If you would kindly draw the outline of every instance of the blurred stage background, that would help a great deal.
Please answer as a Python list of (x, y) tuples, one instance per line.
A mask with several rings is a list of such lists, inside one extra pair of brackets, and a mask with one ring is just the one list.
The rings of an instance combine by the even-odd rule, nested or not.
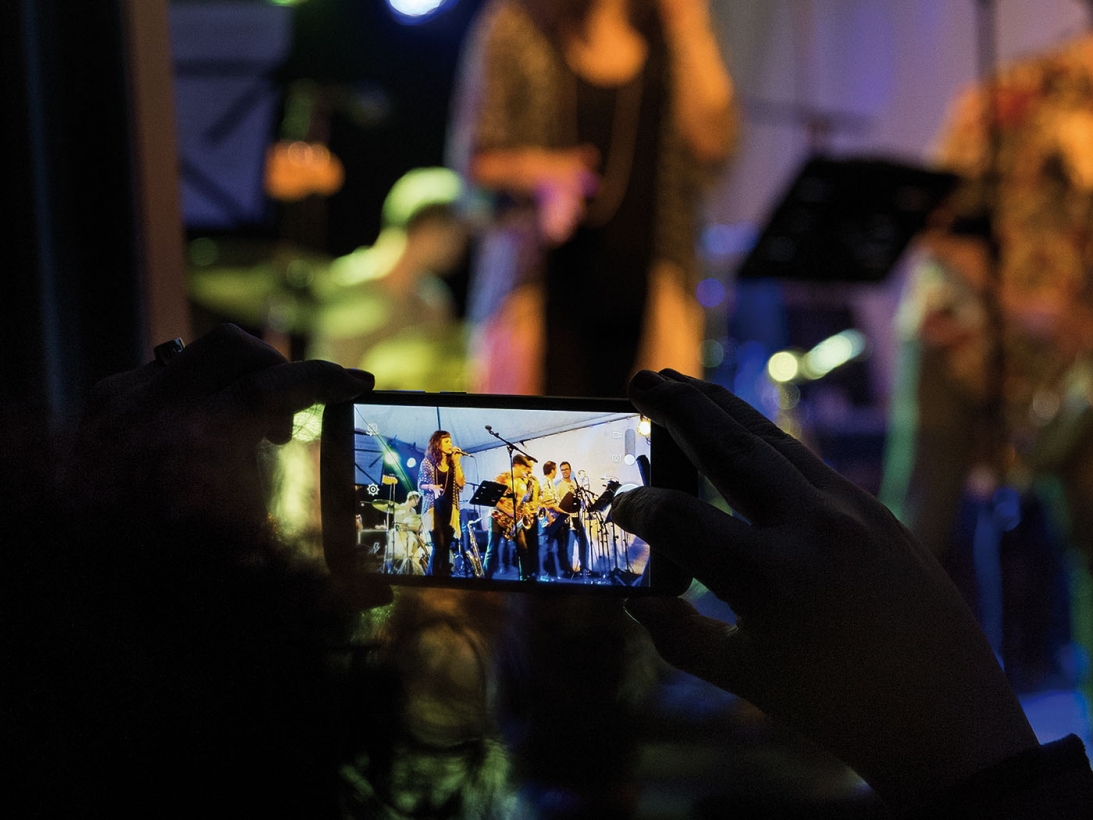
[[(186, 300), (186, 269), (209, 263), (208, 253), (249, 265), (266, 260), (264, 249), (286, 239), (319, 258), (341, 255), (377, 241), (384, 197), (398, 177), (414, 167), (442, 165), (449, 97), (461, 40), (482, 0), (450, 0), (419, 20), (397, 13), (383, 0), (307, 0), (303, 2), (125, 0), (74, 10), (57, 2), (13, 4), (5, 10), (5, 98), (28, 128), (3, 138), (15, 174), (4, 195), (12, 269), (30, 273), (8, 278), (13, 290), (0, 343), (16, 355), (4, 388), (6, 398), (45, 397), (60, 422), (70, 418), (93, 379), (146, 360), (151, 345), (217, 319)], [(952, 98), (977, 77), (977, 4), (974, 0), (713, 0), (712, 7), (742, 107), (742, 139), (738, 154), (707, 200), (701, 247), (706, 276), (699, 293), (708, 319), (704, 358), (709, 378), (726, 384), (809, 441), (831, 464), (873, 493), (880, 486), (895, 349), (893, 323), (905, 272), (901, 264), (876, 284), (841, 284), (736, 278), (737, 270), (793, 174), (811, 155), (885, 157), (926, 163)], [(733, 805), (745, 816), (882, 816), (859, 781), (823, 753), (771, 726), (744, 703), (679, 676), (662, 684), (644, 725), (638, 770), (645, 785), (638, 816), (716, 816)], [(334, 193), (286, 206), (270, 199), (262, 188), (267, 149), (291, 127), (291, 94), (311, 101), (305, 128), (341, 161), (345, 180)], [(1077, 0), (999, 0), (996, 49), (1002, 62), (1053, 46), (1084, 31), (1087, 11)], [(1048, 676), (1021, 695), (1043, 741), (1077, 731), (1090, 746), (1089, 706), (1076, 685), (1090, 663), (1066, 633), (1045, 651), (1062, 654), (1064, 675)], [(779, 380), (779, 352), (813, 350), (827, 339), (827, 369), (821, 378)], [(294, 332), (259, 322), (251, 330), (271, 334), (291, 355)], [(467, 287), (465, 267), (448, 280), (461, 316)], [(1039, 579), (1057, 592), (1046, 608), (1067, 608), (1065, 584), (1054, 577)]]

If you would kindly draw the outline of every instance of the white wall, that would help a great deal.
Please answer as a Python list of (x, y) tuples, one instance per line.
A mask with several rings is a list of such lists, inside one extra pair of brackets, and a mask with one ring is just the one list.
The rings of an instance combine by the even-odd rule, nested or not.
[[(831, 116), (834, 128), (818, 147), (833, 155), (870, 154), (928, 163), (953, 97), (979, 77), (978, 0), (711, 0), (743, 108), (742, 139), (736, 159), (710, 193), (707, 211), (708, 222), (734, 228), (725, 234), (738, 239), (732, 253), (714, 261), (710, 271), (727, 282), (789, 180), (813, 148), (805, 112)], [(995, 0), (997, 61), (1003, 63), (1056, 46), (1084, 32), (1088, 25), (1087, 3), (1080, 0)], [(857, 325), (867, 333), (872, 347), (870, 366), (878, 405), (885, 405), (895, 356), (892, 322), (903, 280), (899, 268), (884, 283), (825, 293), (852, 305)], [(716, 339), (720, 316), (710, 311), (711, 333)], [(788, 297), (813, 300), (816, 291)]]
[[(525, 441), (525, 450), (539, 461), (533, 466), (536, 477), (542, 478), (542, 464), (549, 460), (559, 464), (563, 461), (569, 461), (575, 474), (583, 470), (588, 478), (587, 488), (598, 496), (604, 488), (605, 476), (625, 483), (642, 484), (636, 465), (626, 465), (623, 460), (625, 453), (624, 431), (634, 424), (630, 420), (616, 421)], [(500, 446), (490, 450), (477, 452), (471, 465), (464, 459), (464, 471), (468, 483), (494, 480), (498, 475), (509, 470), (507, 447)], [(637, 434), (634, 455), (649, 454), (649, 440)], [(469, 501), (473, 490), (469, 487), (463, 494), (463, 502)]]
[[(927, 158), (953, 95), (977, 77), (977, 10), (981, 0), (712, 0), (744, 110), (743, 139), (737, 160), (711, 194), (709, 217), (719, 223), (761, 222), (778, 192), (809, 151), (807, 126), (790, 118), (791, 108), (800, 107), (853, 117), (828, 141), (831, 151), (881, 153), (910, 158)], [(1087, 24), (1086, 4), (1077, 0), (997, 0), (997, 52), (1002, 62), (1053, 46), (1081, 33)]]

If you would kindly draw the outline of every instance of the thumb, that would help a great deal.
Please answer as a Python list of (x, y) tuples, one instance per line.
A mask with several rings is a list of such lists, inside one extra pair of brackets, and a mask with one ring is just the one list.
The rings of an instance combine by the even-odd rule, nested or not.
[(741, 694), (740, 685), (743, 681), (741, 656), (743, 636), (735, 625), (702, 615), (689, 603), (679, 598), (643, 597), (630, 599), (625, 604), (625, 611), (648, 631), (658, 652), (664, 660), (673, 666), (733, 693)]

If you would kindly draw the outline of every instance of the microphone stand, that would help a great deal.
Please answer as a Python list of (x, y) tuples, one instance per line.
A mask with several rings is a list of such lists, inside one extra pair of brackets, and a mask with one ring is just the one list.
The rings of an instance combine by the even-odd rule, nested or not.
[[(593, 582), (595, 574), (593, 568), (597, 563), (597, 557), (599, 557), (601, 566), (606, 560), (605, 550), (601, 549), (597, 552), (593, 547), (588, 535), (588, 528), (586, 524), (589, 515), (595, 514), (591, 509), (598, 497), (586, 486), (589, 482), (587, 474), (580, 470), (575, 481), (578, 509), (576, 526), (582, 529), (577, 536), (577, 549), (579, 550), (582, 535), (588, 554), (588, 566), (583, 566), (585, 583)], [(603, 546), (598, 535), (597, 542), (600, 546)], [(582, 476), (584, 481), (583, 486), (581, 482)]]
[[(522, 573), (522, 566), (525, 562), (521, 560), (519, 544), (515, 540), (518, 533), (517, 504), (514, 465), (514, 454), (518, 452), (534, 463), (538, 463), (536, 459), (514, 442), (509, 441), (494, 431), (491, 426), (486, 425), (486, 429), (489, 434), (506, 445), (508, 454), (510, 482), (509, 493), (511, 497), (512, 511), (513, 545), (516, 556), (518, 578)], [(525, 552), (527, 548), (525, 540)]]
[(981, 184), (981, 205), (985, 219), (987, 250), (987, 267), (982, 299), (986, 320), (987, 347), (985, 403), (989, 466), (997, 485), (991, 499), (984, 500), (979, 509), (973, 540), (973, 558), (977, 582), (981, 625), (996, 656), (1002, 661), (1003, 620), (1002, 575), (1000, 552), (1002, 533), (994, 507), (1016, 497), (1016, 491), (1006, 487), (1005, 455), (1009, 438), (1005, 415), (1005, 380), (1004, 319), (1001, 306), (1001, 251), (997, 227), (1001, 169), (1000, 164), (1001, 143), (998, 78), (992, 76), (997, 62), (996, 0), (976, 0), (977, 16), (977, 55), (979, 83), (985, 97), (986, 137), (985, 171)]

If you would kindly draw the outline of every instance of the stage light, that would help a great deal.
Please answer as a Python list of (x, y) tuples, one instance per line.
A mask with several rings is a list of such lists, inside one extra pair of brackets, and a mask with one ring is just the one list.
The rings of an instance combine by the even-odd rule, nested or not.
[(399, 19), (409, 23), (417, 23), (429, 18), (442, 8), (453, 4), (455, 0), (387, 0), (389, 7)]
[(800, 402), (801, 393), (799, 388), (795, 384), (789, 383), (785, 383), (780, 386), (778, 400), (779, 398), (779, 410), (784, 412), (795, 409)]
[(799, 370), (799, 358), (795, 353), (788, 351), (781, 351), (771, 356), (767, 364), (767, 372), (772, 380), (779, 383), (790, 382), (798, 376)]
[(645, 437), (649, 437), (651, 433), (651, 421), (647, 417), (641, 416), (639, 420), (637, 429), (639, 434)]
[(721, 365), (725, 358), (725, 351), (724, 347), (718, 340), (708, 339), (701, 343), (701, 359), (705, 368), (715, 368)]
[(202, 237), (193, 240), (189, 245), (188, 251), (190, 260), (193, 265), (197, 267), (207, 267), (215, 263), (219, 256), (219, 249), (217, 243), (212, 239), (206, 237)]
[(710, 257), (719, 258), (745, 254), (751, 250), (755, 245), (758, 233), (754, 226), (741, 223), (732, 225), (722, 224), (714, 224), (707, 227), (703, 232), (701, 238), (701, 246), (705, 254)]
[(808, 379), (818, 379), (860, 356), (866, 350), (866, 339), (860, 331), (853, 329), (848, 329), (826, 339), (818, 344), (804, 356), (801, 366), (802, 375)]
[(393, 466), (397, 466), (399, 463), (399, 459), (398, 454), (392, 451), (388, 451), (384, 456), (384, 462), (389, 465)]
[(713, 308), (719, 306), (726, 299), (726, 290), (724, 284), (718, 280), (713, 278), (707, 278), (700, 281), (696, 288), (696, 296), (700, 304), (706, 308)]
[(415, 457), (409, 457), (406, 462), (406, 466), (411, 469), (417, 466), (417, 461)]

